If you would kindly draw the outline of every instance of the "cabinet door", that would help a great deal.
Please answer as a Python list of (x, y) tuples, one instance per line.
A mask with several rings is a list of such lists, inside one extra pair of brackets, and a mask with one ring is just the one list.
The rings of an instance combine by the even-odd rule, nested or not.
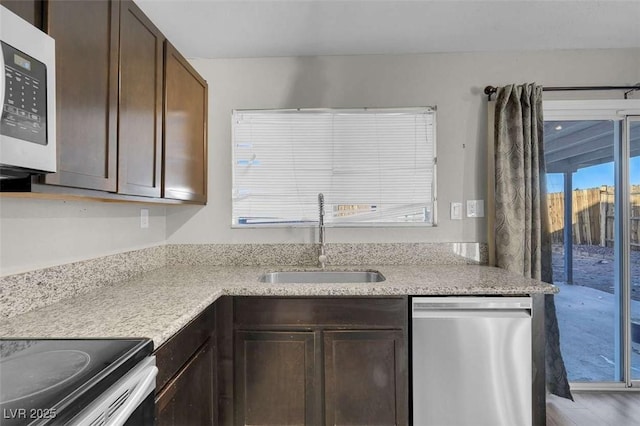
[(209, 339), (196, 354), (166, 386), (156, 399), (156, 426), (175, 425), (214, 425), (214, 349)]
[(33, 25), (38, 28), (42, 28), (42, 12), (43, 2), (40, 0), (0, 0), (0, 5), (4, 6), (11, 11)]
[(399, 330), (376, 330), (372, 331), (324, 331), (325, 425), (408, 425), (407, 356), (403, 332)]
[(206, 203), (207, 187), (207, 84), (169, 42), (165, 42), (165, 57), (164, 132), (163, 197), (166, 198)]
[(117, 176), (117, 125), (119, 0), (71, 1), (59, 0), (47, 2), (47, 15), (46, 30), (56, 41), (56, 79), (58, 172), (45, 177), (45, 183), (115, 192)]
[(319, 356), (318, 333), (307, 332), (236, 331), (235, 338), (235, 425), (320, 425), (320, 382), (317, 377)]
[(121, 2), (120, 27), (120, 76), (118, 146), (118, 193), (154, 197), (160, 197), (161, 193), (162, 105), (163, 35), (131, 0), (126, 0)]

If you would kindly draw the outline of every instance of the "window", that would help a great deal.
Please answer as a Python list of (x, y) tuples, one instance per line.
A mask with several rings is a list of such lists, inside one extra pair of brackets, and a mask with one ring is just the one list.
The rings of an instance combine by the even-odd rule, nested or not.
[(315, 224), (318, 220), (318, 194), (323, 192), (325, 200), (325, 221), (327, 225), (339, 226), (412, 224), (431, 225), (435, 224), (435, 108), (366, 109), (252, 110), (237, 110), (232, 113), (233, 171), (233, 226), (241, 226)]

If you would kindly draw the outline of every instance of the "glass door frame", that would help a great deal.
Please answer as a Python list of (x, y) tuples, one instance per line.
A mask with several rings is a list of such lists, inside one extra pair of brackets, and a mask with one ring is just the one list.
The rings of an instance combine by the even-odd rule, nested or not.
[(626, 314), (623, 320), (624, 346), (625, 344), (624, 353), (627, 355), (624, 360), (625, 380), (626, 387), (633, 388), (640, 388), (640, 378), (633, 380), (632, 369), (632, 347), (631, 324), (632, 320), (631, 293), (632, 282), (630, 270), (631, 248), (631, 188), (632, 188), (630, 176), (631, 146), (631, 127), (632, 123), (640, 123), (640, 111), (635, 111), (634, 113), (630, 113), (625, 116), (622, 135), (622, 150), (623, 158), (621, 170), (623, 187), (623, 192), (621, 201), (625, 207), (621, 213), (627, 216), (622, 218), (628, 224), (627, 228), (627, 232), (622, 232), (621, 236), (622, 244), (622, 255), (628, 260), (626, 268), (622, 268), (623, 278), (627, 282), (628, 286), (623, 286), (623, 310)]
[(615, 261), (616, 288), (620, 289), (617, 293), (616, 312), (618, 319), (614, 333), (616, 360), (616, 381), (608, 382), (571, 382), (571, 388), (575, 390), (604, 390), (634, 388), (640, 387), (640, 380), (631, 380), (631, 294), (630, 265), (630, 184), (629, 172), (630, 152), (630, 127), (632, 122), (640, 122), (640, 99), (621, 99), (619, 100), (553, 100), (543, 101), (543, 115), (545, 121), (600, 120), (611, 120), (617, 123), (617, 133), (621, 135), (614, 141), (615, 197), (614, 241)]

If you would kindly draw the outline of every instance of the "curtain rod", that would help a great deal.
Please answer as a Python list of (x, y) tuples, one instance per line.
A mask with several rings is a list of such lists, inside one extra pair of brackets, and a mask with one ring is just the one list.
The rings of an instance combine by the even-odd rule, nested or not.
[[(542, 91), (594, 91), (617, 90), (627, 90), (624, 94), (624, 98), (627, 99), (628, 98), (628, 94), (634, 91), (640, 90), (640, 83), (632, 86), (576, 86), (554, 87), (543, 87)], [(484, 92), (489, 98), (491, 101), (491, 96), (497, 92), (498, 88), (493, 86), (485, 86)]]

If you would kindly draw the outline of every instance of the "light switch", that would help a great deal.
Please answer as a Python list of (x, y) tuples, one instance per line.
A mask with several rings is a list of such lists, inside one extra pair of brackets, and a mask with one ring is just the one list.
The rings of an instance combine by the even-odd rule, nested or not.
[(467, 200), (467, 217), (472, 218), (477, 218), (484, 217), (484, 200)]
[(462, 206), (463, 206), (461, 202), (455, 202), (451, 203), (451, 208), (450, 215), (452, 220), (461, 220), (462, 218)]
[(149, 210), (144, 208), (140, 210), (140, 228), (143, 229), (149, 228)]

